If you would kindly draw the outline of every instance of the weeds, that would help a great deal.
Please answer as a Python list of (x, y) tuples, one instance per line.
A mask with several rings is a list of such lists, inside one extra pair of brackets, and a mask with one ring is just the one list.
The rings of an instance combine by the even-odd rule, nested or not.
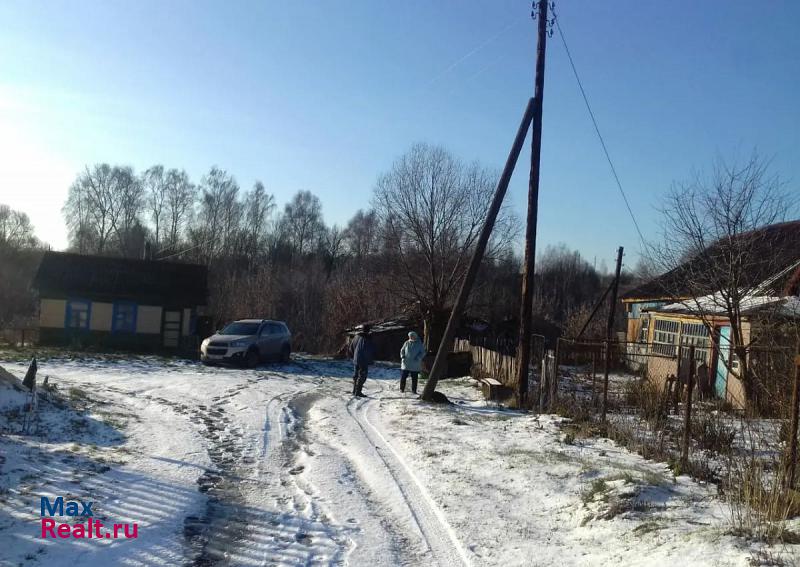
[(83, 389), (79, 387), (70, 387), (67, 392), (69, 399), (74, 402), (85, 402), (90, 400), (89, 396), (87, 392)]
[(762, 549), (752, 553), (752, 554), (748, 559), (748, 565), (755, 567), (784, 567), (790, 565), (784, 559), (764, 549)]
[[(786, 519), (800, 512), (800, 499), (795, 491), (784, 489), (785, 479), (782, 466), (767, 467), (761, 459), (753, 457), (745, 459), (729, 459), (728, 474), (724, 481), (723, 486), (728, 506), (732, 528), (732, 533), (770, 543), (783, 540), (786, 533)], [(773, 468), (774, 472), (767, 469)]]
[(663, 390), (658, 387), (653, 381), (644, 379), (634, 382), (629, 382), (625, 384), (623, 398), (626, 405), (636, 408), (639, 416), (657, 430), (665, 425), (666, 417), (664, 409), (667, 401)]
[(725, 424), (719, 413), (712, 414), (704, 414), (698, 419), (692, 421), (691, 428), (691, 434), (693, 439), (701, 449), (720, 454), (730, 454), (736, 435), (735, 430)]
[(596, 501), (598, 495), (602, 495), (603, 501), (607, 500), (608, 496), (606, 479), (595, 479), (590, 484), (588, 488), (581, 492), (581, 500), (586, 504)]

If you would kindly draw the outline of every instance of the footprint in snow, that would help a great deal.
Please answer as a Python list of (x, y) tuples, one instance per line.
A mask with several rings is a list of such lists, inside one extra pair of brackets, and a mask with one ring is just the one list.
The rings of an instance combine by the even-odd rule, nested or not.
[(289, 470), (289, 474), (293, 475), (297, 475), (303, 472), (304, 471), (304, 467), (303, 465), (299, 465), (299, 466), (293, 468)]

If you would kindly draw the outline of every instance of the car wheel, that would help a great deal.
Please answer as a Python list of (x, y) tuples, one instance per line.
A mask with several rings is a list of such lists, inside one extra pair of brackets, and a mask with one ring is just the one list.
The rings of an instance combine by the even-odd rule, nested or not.
[(259, 364), (260, 360), (259, 354), (254, 350), (252, 350), (247, 352), (245, 359), (245, 364), (247, 368), (255, 368)]
[(291, 361), (291, 350), (290, 346), (286, 345), (282, 348), (281, 353), (281, 358), (280, 358), (282, 362), (287, 363)]

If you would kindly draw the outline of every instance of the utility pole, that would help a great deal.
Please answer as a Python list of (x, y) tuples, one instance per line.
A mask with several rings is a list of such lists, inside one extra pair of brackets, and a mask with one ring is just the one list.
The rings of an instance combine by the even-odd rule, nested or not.
[(602, 421), (605, 422), (607, 410), (608, 386), (611, 355), (611, 340), (613, 332), (619, 282), (623, 256), (623, 247), (619, 247), (617, 257), (615, 274), (615, 278), (612, 287), (612, 292), (607, 324), (605, 343), (604, 383), (602, 410)]
[(493, 199), (487, 212), (487, 216), (478, 239), (469, 267), (463, 281), (454, 305), (421, 398), (427, 401), (432, 401), (438, 381), (445, 373), (447, 365), (447, 356), (454, 338), (456, 330), (464, 311), (465, 306), (483, 259), (484, 254), (508, 187), (511, 178), (533, 117), (535, 105), (533, 99), (529, 99), (502, 173), (496, 187)]
[(529, 178), (529, 185), (525, 250), (522, 278), (522, 300), (520, 312), (519, 342), (517, 352), (517, 405), (521, 408), (526, 406), (528, 390), (528, 376), (530, 357), (532, 303), (533, 299), (539, 185), (544, 84), (545, 61), (548, 19), (548, 0), (538, 0), (538, 11), (532, 14), (538, 21), (538, 33), (534, 96), (535, 106), (532, 127), (531, 162)]

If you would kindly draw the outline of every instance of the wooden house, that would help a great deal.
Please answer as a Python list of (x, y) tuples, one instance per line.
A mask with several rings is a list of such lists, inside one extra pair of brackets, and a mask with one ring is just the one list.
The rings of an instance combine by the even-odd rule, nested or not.
[(93, 256), (54, 252), (45, 252), (34, 281), (39, 297), (39, 343), (46, 345), (72, 345), (146, 352), (192, 350), (196, 347), (196, 322), (207, 304), (207, 270), (205, 266), (159, 261)]
[[(696, 359), (706, 364), (710, 393), (741, 408), (748, 404), (744, 388), (738, 377), (739, 364), (731, 348), (731, 325), (726, 309), (720, 309), (719, 290), (710, 285), (705, 289), (690, 288), (686, 280), (699, 270), (696, 264), (704, 259), (695, 257), (679, 267), (625, 293), (622, 298), (627, 314), (627, 357), (633, 369), (645, 372), (650, 379), (660, 383), (670, 375), (683, 376), (689, 368), (678, 355), (688, 357), (687, 346), (694, 345)], [(772, 225), (738, 237), (752, 239), (753, 245), (746, 247), (748, 257), (744, 259), (743, 289), (749, 290), (739, 303), (741, 328), (745, 345), (764, 331), (762, 322), (779, 318), (796, 323), (800, 318), (800, 221)]]

